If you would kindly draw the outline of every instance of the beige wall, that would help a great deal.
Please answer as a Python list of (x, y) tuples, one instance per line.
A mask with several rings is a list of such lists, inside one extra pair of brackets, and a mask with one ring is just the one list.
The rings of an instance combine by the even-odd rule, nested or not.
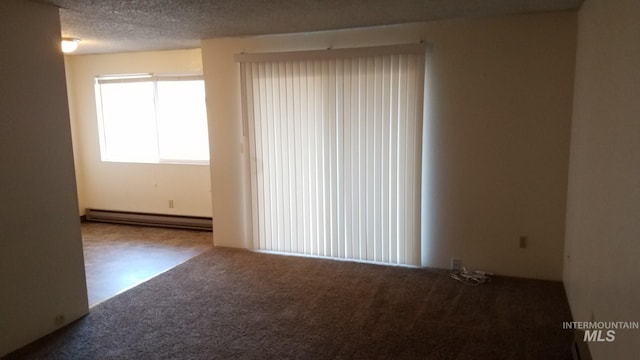
[[(561, 276), (565, 218), (565, 208), (575, 49), (576, 16), (574, 11), (534, 15), (451, 21), (303, 34), (211, 39), (202, 41), (204, 71), (207, 85), (211, 155), (212, 195), (215, 245), (246, 247), (247, 203), (244, 145), (242, 135), (238, 66), (233, 61), (233, 53), (283, 51), (380, 45), (426, 41), (433, 45), (430, 57), (430, 111), (427, 123), (429, 164), (429, 208), (426, 225), (427, 266), (448, 268), (452, 257), (459, 257), (466, 266), (508, 275), (559, 280)], [(518, 249), (519, 235), (529, 236), (529, 249)]]
[[(60, 49), (60, 26), (57, 8), (25, 1), (3, 0), (0, 4), (0, 176), (0, 197), (4, 203), (0, 210), (0, 356), (18, 348), (86, 314), (88, 309), (76, 192), (63, 59)], [(65, 317), (60, 321), (54, 320), (59, 316)]]
[[(578, 39), (573, 122), (572, 131), (564, 272), (564, 282), (575, 321), (640, 321), (640, 291), (637, 276), (640, 271), (640, 123), (640, 46), (638, 41), (640, 32), (640, 2), (633, 0), (610, 1), (606, 0), (586, 0), (579, 13)], [(590, 343), (590, 348), (594, 359), (635, 359), (640, 353), (639, 330), (617, 332), (613, 343)]]
[[(202, 72), (201, 53), (199, 49), (188, 50), (77, 56), (66, 56), (66, 62), (75, 155), (78, 172), (78, 187), (80, 214), (87, 208), (199, 216), (211, 216), (210, 172), (209, 166), (201, 165), (149, 164), (101, 162), (94, 87), (94, 79), (96, 75), (138, 73), (179, 74)], [(169, 200), (174, 200), (174, 208), (169, 208)]]

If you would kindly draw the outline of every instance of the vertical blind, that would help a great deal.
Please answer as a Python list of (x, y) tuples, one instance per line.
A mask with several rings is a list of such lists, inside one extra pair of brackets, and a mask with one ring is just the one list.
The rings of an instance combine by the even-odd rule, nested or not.
[(420, 265), (420, 205), (424, 66), (424, 47), (420, 46), (393, 47), (278, 54), (239, 54), (245, 127), (249, 148), (252, 238), (254, 249), (400, 264)]

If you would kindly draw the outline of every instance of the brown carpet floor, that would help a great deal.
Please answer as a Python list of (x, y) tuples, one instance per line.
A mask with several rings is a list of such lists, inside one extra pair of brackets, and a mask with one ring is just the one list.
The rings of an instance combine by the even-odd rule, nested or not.
[(489, 283), (475, 287), (465, 285), (451, 279), (446, 271), (408, 268), (254, 253), (240, 250), (214, 248), (159, 276), (94, 307), (89, 315), (65, 328), (6, 357), (10, 359), (460, 359), (570, 359), (571, 332), (562, 328), (562, 321), (570, 321), (570, 314), (562, 283), (555, 282), (497, 277)]

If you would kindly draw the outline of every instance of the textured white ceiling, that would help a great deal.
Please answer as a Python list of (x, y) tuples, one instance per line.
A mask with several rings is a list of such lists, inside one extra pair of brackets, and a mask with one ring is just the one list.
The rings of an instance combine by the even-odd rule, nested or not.
[(252, 35), (303, 32), (415, 22), (446, 18), (490, 16), (574, 9), (580, 7), (582, 0), (347, 0), (33, 0), (39, 2), (52, 4), (61, 8), (62, 36), (83, 39), (77, 54), (177, 49), (200, 47), (200, 39), (228, 36)]

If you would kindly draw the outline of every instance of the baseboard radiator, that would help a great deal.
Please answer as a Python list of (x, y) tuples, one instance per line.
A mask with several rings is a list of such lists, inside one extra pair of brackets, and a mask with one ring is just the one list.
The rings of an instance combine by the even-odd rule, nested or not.
[(90, 209), (86, 209), (85, 215), (86, 221), (93, 222), (100, 222), (137, 225), (174, 228), (212, 231), (212, 219), (205, 217), (185, 216), (175, 215), (157, 214), (130, 212), (104, 210)]

